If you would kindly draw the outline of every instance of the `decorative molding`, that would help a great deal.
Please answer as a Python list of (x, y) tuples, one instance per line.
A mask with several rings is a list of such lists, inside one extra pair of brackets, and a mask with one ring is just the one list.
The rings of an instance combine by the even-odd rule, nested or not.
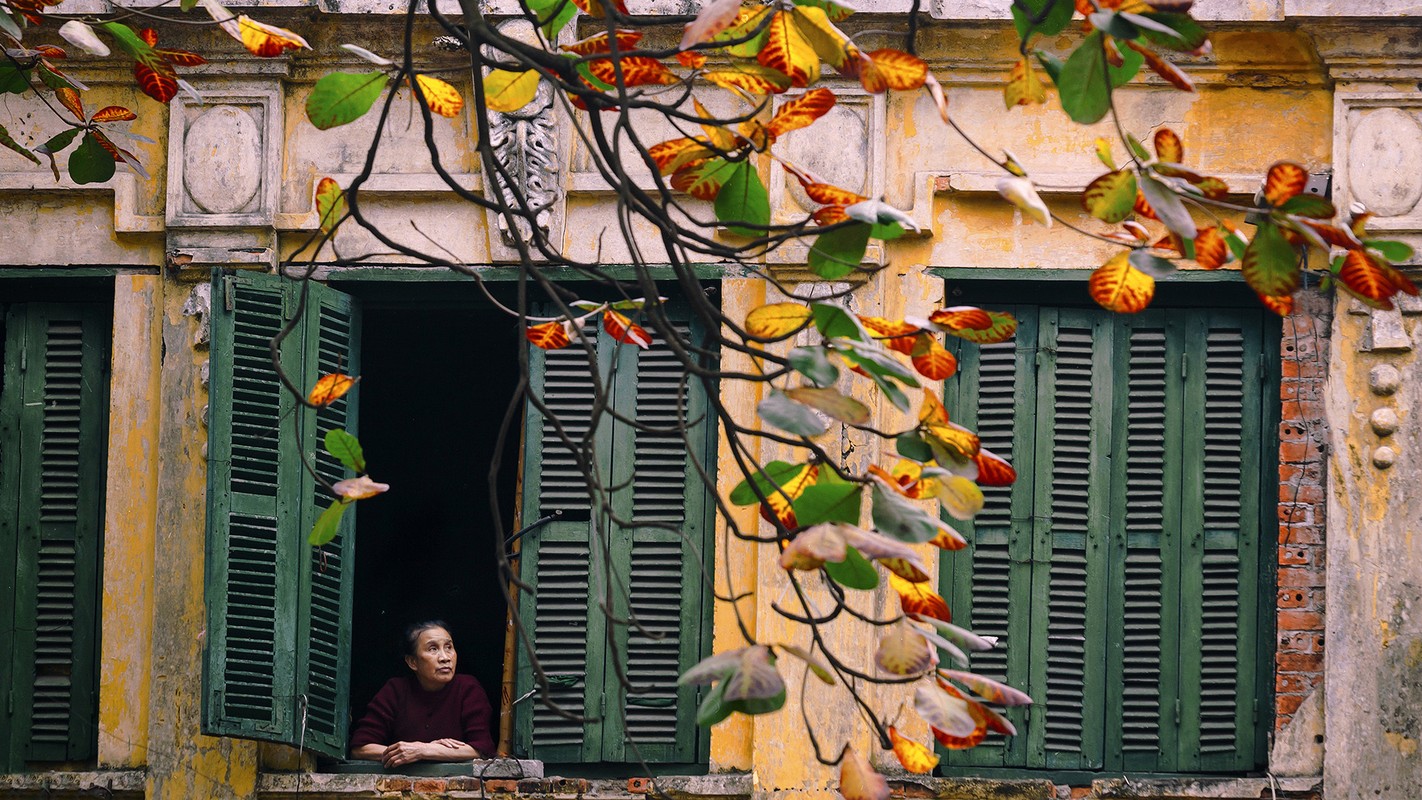
[[(1375, 214), (1368, 224), (1371, 231), (1379, 235), (1402, 240), (1415, 247), (1422, 246), (1422, 93), (1358, 90), (1342, 85), (1335, 94), (1334, 134), (1334, 203), (1344, 209), (1357, 201)], [(1415, 255), (1412, 263), (1422, 263)]]
[(154, 215), (143, 215), (138, 213), (138, 190), (139, 178), (132, 173), (119, 171), (108, 182), (80, 185), (73, 183), (67, 175), (56, 183), (48, 172), (0, 172), (0, 194), (14, 192), (26, 194), (43, 193), (91, 193), (112, 192), (114, 200), (114, 229), (116, 233), (158, 233), (165, 230), (165, 217)]
[[(445, 195), (451, 191), (441, 176), (435, 173), (394, 173), (369, 175), (360, 188), (360, 196), (421, 195)], [(279, 231), (314, 231), (320, 228), (320, 219), (317, 213), (314, 199), (317, 181), (313, 180), (306, 195), (312, 200), (306, 211), (277, 213), (274, 217), (273, 226)], [(479, 174), (455, 173), (450, 175), (460, 187), (467, 191), (482, 195), (484, 187)], [(332, 173), (326, 176), (331, 177), (340, 186), (347, 189), (360, 173)]]
[(275, 223), (283, 141), (281, 90), (275, 82), (249, 83), (236, 82), (218, 84), (201, 91), (204, 102), (198, 106), (181, 94), (170, 102), (167, 214), (169, 228), (270, 227)]
[[(501, 185), (499, 193), (506, 204), (517, 205), (519, 194), (530, 207), (536, 209), (534, 223), (544, 237), (549, 234), (554, 210), (561, 197), (558, 150), (558, 128), (554, 113), (554, 93), (548, 81), (540, 80), (534, 99), (518, 111), (505, 113), (489, 111), (490, 145), (503, 171), (512, 178), (513, 185)], [(496, 225), (503, 243), (513, 248), (521, 241), (527, 243), (533, 238), (530, 224), (524, 219), (516, 219), (512, 229), (505, 215), (495, 213)], [(486, 173), (485, 180), (490, 189), (497, 176)]]

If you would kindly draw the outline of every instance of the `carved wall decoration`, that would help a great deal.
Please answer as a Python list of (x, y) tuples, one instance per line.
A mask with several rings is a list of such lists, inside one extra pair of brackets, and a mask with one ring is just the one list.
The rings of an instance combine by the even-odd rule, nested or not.
[[(1335, 183), (1333, 201), (1342, 209), (1359, 202), (1376, 215), (1369, 222), (1369, 231), (1379, 238), (1403, 240), (1417, 248), (1422, 242), (1422, 93), (1408, 93), (1353, 90), (1344, 85), (1337, 93), (1334, 133)], [(1421, 256), (1412, 263), (1422, 263)]]
[[(486, 177), (491, 183), (497, 179), (503, 201), (517, 206), (515, 189), (536, 212), (536, 224), (545, 237), (550, 231), (553, 206), (559, 198), (560, 190), (558, 168), (557, 123), (554, 117), (552, 87), (544, 80), (539, 85), (534, 100), (523, 108), (511, 113), (489, 112), (490, 143), (506, 175)], [(527, 220), (516, 219), (517, 229), (511, 229), (506, 218), (499, 214), (497, 221), (501, 239), (511, 247), (519, 241), (528, 242), (533, 236)]]
[(257, 83), (227, 82), (210, 89), (199, 88), (203, 97), (202, 105), (181, 94), (170, 103), (169, 174), (166, 216), (168, 228), (239, 227), (270, 227), (276, 212), (282, 140), (280, 91), (275, 81)]

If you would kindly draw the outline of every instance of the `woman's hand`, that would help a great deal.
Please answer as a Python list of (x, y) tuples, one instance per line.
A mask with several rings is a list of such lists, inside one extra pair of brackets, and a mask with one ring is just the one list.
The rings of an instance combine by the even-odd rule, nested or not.
[(459, 749), (466, 746), (465, 742), (450, 738), (444, 738), (431, 743), (433, 744), (453, 749)]
[(431, 755), (435, 749), (444, 746), (437, 743), (413, 742), (396, 742), (385, 749), (381, 757), (382, 764), (387, 768), (401, 766), (424, 759)]

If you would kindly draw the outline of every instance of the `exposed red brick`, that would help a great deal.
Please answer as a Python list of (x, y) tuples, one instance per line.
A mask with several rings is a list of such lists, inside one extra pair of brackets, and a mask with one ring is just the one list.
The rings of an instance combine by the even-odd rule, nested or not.
[(446, 794), (448, 787), (448, 782), (443, 779), (417, 779), (413, 785), (413, 791), (420, 794), (429, 795), (435, 795)]
[(1301, 705), (1305, 697), (1302, 695), (1278, 695), (1276, 702), (1277, 713), (1290, 715), (1294, 714)]
[(651, 789), (651, 779), (647, 777), (636, 777), (628, 779), (628, 792), (635, 794), (646, 794)]
[(1317, 612), (1302, 610), (1280, 610), (1277, 615), (1278, 627), (1283, 630), (1315, 631), (1323, 627), (1323, 615)]
[(1324, 533), (1321, 525), (1312, 523), (1301, 523), (1289, 524), (1280, 524), (1280, 544), (1312, 545), (1322, 545), (1324, 540)]
[(412, 781), (406, 778), (397, 776), (382, 776), (376, 779), (376, 787), (377, 791), (386, 792), (401, 792), (408, 791), (412, 786)]
[(1279, 653), (1276, 657), (1276, 663), (1280, 671), (1293, 672), (1305, 672), (1321, 670), (1323, 662), (1323, 653)]
[(1281, 566), (1278, 572), (1278, 587), (1312, 587), (1324, 585), (1324, 575), (1320, 570), (1290, 566)]
[(517, 780), (494, 779), (484, 780), (484, 791), (491, 793), (497, 792), (512, 793), (516, 793), (518, 786)]

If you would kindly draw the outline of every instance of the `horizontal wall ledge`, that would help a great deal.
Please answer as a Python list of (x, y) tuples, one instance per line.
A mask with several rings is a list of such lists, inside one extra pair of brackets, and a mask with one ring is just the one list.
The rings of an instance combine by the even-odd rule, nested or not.
[(66, 772), (59, 771), (13, 774), (0, 774), (0, 797), (23, 799), (66, 800), (70, 798), (90, 800), (96, 797), (111, 798), (115, 800), (138, 800), (144, 796), (147, 771), (140, 769), (129, 770), (101, 770)]
[[(434, 796), (458, 799), (497, 800), (501, 798), (536, 798), (540, 800), (642, 800), (653, 793), (652, 781), (647, 778), (615, 779), (590, 779), (559, 777), (515, 779), (479, 778), (470, 776), (426, 777), (407, 775), (308, 773), (270, 773), (259, 776), (257, 795), (260, 800), (274, 800), (299, 797), (303, 800), (350, 800), (354, 798), (409, 798)], [(752, 780), (747, 774), (697, 776), (669, 776), (656, 778), (655, 789), (677, 800), (749, 800)]]

